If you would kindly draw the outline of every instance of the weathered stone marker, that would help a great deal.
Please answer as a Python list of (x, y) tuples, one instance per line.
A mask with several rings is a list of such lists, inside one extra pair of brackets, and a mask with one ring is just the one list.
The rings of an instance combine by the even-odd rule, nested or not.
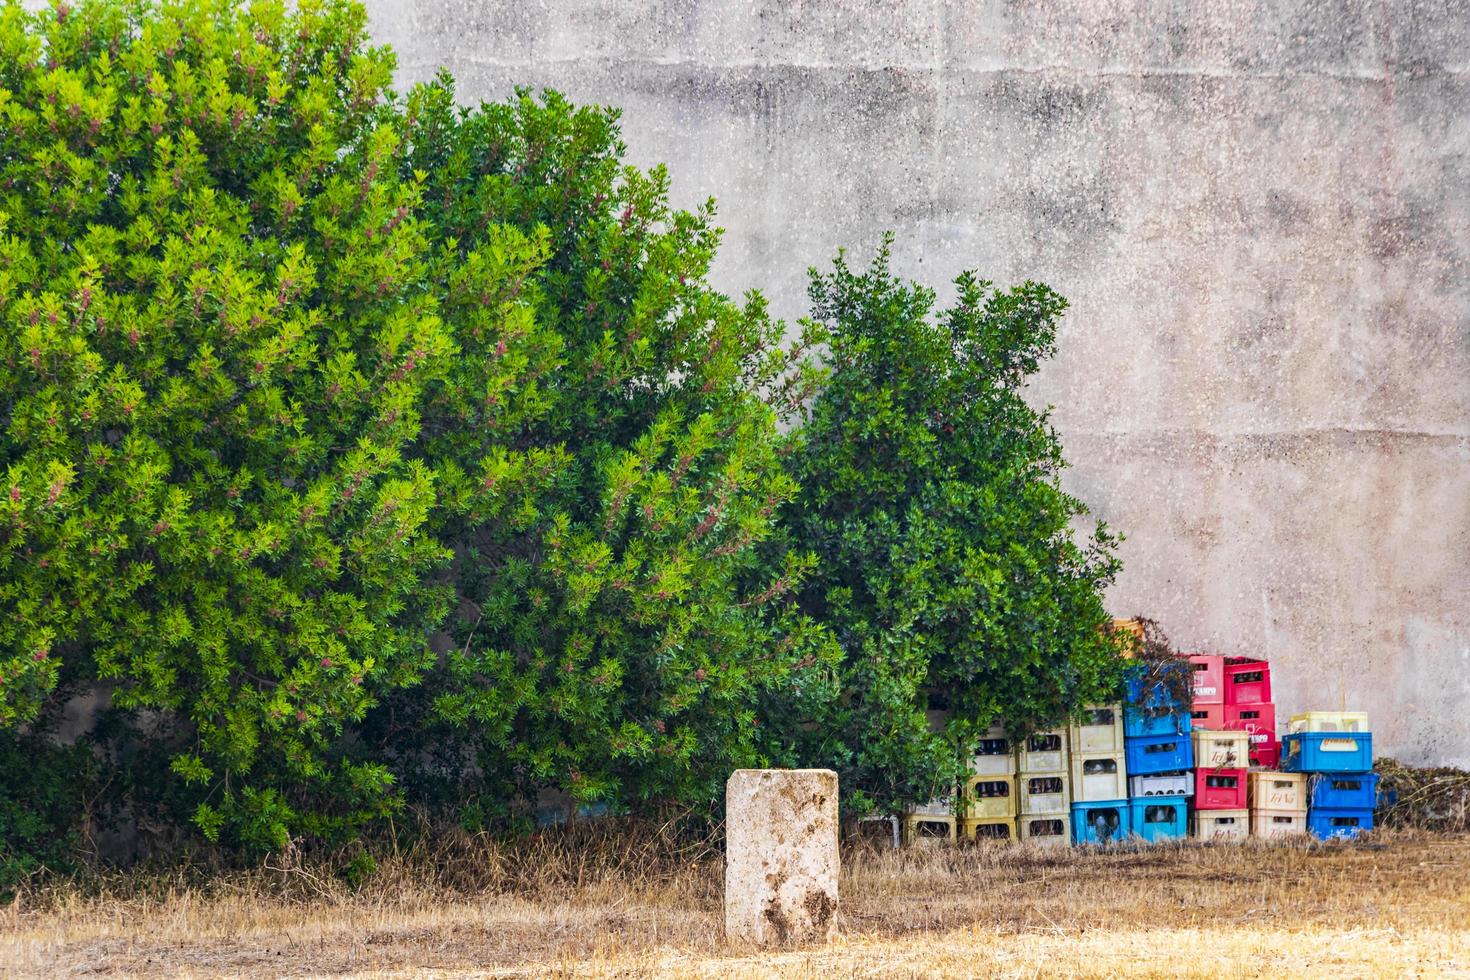
[(839, 863), (837, 774), (829, 770), (736, 770), (727, 781), (726, 816), (727, 851), (725, 893), (726, 937), (731, 940), (761, 944), (824, 942), (830, 937), (837, 913)]

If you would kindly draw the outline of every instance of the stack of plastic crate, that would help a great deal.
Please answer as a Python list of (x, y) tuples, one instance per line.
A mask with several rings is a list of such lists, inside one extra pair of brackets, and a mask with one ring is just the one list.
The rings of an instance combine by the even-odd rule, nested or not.
[(1022, 741), (1017, 756), (1017, 781), (1019, 802), (1018, 835), (1022, 841), (1039, 846), (1067, 846), (1071, 843), (1070, 824), (1070, 785), (1068, 734), (1065, 728), (1035, 733)]
[(1248, 774), (1248, 792), (1251, 836), (1266, 838), (1280, 838), (1303, 834), (1307, 829), (1307, 779), (1303, 774), (1268, 771), (1253, 771)]
[(1247, 773), (1249, 750), (1248, 736), (1244, 732), (1195, 729), (1191, 734), (1195, 766), (1195, 787), (1193, 825), (1193, 836), (1202, 839), (1240, 839), (1248, 836), (1249, 825)]
[(1068, 736), (1070, 754), (1072, 837), (1076, 844), (1101, 844), (1126, 839), (1131, 831), (1122, 712), (1121, 704), (1087, 707), (1082, 721), (1069, 725)]
[(1351, 837), (1373, 829), (1378, 777), (1371, 772), (1373, 759), (1371, 734), (1365, 712), (1319, 712), (1313, 711), (1293, 716), (1282, 744), (1282, 769), (1307, 774), (1308, 830), (1318, 838)]
[(1188, 798), (1194, 791), (1192, 775), (1191, 713), (1172, 693), (1162, 677), (1145, 687), (1141, 670), (1136, 670), (1129, 675), (1123, 710), (1125, 754), (1130, 804), (1130, 830), (1133, 835), (1149, 841), (1184, 838), (1188, 829)]
[(1224, 657), (1221, 673), (1223, 683), (1222, 728), (1246, 732), (1250, 742), (1249, 765), (1275, 770), (1278, 766), (1280, 750), (1276, 727), (1275, 706), (1272, 700), (1270, 664), (1266, 661), (1254, 658)]
[(971, 759), (963, 797), (963, 816), (958, 829), (963, 840), (1014, 840), (1016, 836), (1016, 820), (1017, 808), (1015, 752), (1003, 725), (997, 723), (982, 736)]

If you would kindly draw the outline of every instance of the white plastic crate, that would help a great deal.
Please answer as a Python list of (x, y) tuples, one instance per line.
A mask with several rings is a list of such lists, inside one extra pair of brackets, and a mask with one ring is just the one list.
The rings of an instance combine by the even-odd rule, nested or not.
[(1021, 815), (1067, 813), (1071, 803), (1068, 773), (1024, 773), (1018, 777), (1020, 809)]
[(1196, 769), (1243, 769), (1249, 766), (1249, 734), (1243, 731), (1219, 731), (1195, 730), (1191, 732)]
[(1359, 711), (1309, 711), (1290, 716), (1287, 734), (1295, 734), (1305, 732), (1348, 733), (1365, 733), (1370, 731), (1367, 712)]
[(1245, 840), (1249, 833), (1249, 811), (1241, 808), (1236, 810), (1194, 810), (1191, 816), (1191, 837), (1202, 840)]
[(1252, 809), (1250, 812), (1251, 836), (1269, 839), (1285, 838), (1307, 834), (1307, 810), (1280, 810)]
[(1292, 811), (1306, 811), (1308, 807), (1307, 776), (1302, 773), (1268, 772), (1249, 772), (1248, 777), (1248, 799), (1251, 810)]
[(1066, 728), (1034, 733), (1022, 741), (1019, 751), (1018, 771), (1022, 773), (1067, 773), (1069, 766), (1069, 757)]
[(1121, 703), (1106, 705), (1090, 706), (1084, 710), (1083, 720), (1069, 724), (1069, 749), (1073, 756), (1088, 754), (1121, 753), (1124, 749), (1124, 734)]
[(1129, 777), (1129, 798), (1144, 798), (1158, 796), (1190, 796), (1194, 795), (1195, 779), (1193, 773), (1188, 772), (1176, 774), (1154, 774)]
[(1126, 799), (1128, 788), (1125, 758), (1121, 752), (1092, 755), (1073, 755), (1071, 762), (1071, 790), (1074, 803), (1113, 801)]

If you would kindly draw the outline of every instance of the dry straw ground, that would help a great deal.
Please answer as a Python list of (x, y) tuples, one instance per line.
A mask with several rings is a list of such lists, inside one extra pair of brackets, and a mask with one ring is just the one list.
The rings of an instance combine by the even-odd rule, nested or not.
[(612, 837), (582, 834), (505, 847), (476, 839), (390, 862), (360, 891), (323, 872), (272, 866), (198, 879), (186, 874), (119, 877), (53, 887), (29, 894), (0, 914), (0, 976), (248, 976), (460, 977), (473, 976), (1084, 976), (1223, 977), (1470, 976), (1470, 837), (1397, 833), (1367, 843), (1162, 846), (1102, 853), (1042, 852), (1000, 847), (901, 853), (854, 852), (845, 858), (841, 939), (826, 948), (766, 952), (728, 947), (720, 938), (720, 865), (717, 853), (652, 832)]

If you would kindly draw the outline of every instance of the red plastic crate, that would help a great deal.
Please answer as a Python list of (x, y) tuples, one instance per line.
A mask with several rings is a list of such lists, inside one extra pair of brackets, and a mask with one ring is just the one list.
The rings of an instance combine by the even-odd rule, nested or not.
[(1248, 809), (1247, 769), (1196, 769), (1196, 790), (1194, 804), (1195, 809)]
[(1215, 655), (1189, 655), (1188, 658), (1194, 668), (1193, 700), (1195, 704), (1222, 704), (1225, 700), (1224, 657)]
[(1224, 706), (1224, 727), (1228, 730), (1246, 731), (1250, 739), (1249, 752), (1251, 765), (1273, 767), (1279, 759), (1279, 743), (1276, 731), (1274, 703), (1241, 705), (1229, 704)]
[(1192, 727), (1196, 729), (1217, 730), (1225, 730), (1224, 704), (1204, 704), (1196, 703), (1192, 709)]
[(1268, 661), (1250, 658), (1227, 658), (1224, 667), (1224, 702), (1228, 705), (1254, 705), (1267, 704), (1272, 702), (1270, 667)]

